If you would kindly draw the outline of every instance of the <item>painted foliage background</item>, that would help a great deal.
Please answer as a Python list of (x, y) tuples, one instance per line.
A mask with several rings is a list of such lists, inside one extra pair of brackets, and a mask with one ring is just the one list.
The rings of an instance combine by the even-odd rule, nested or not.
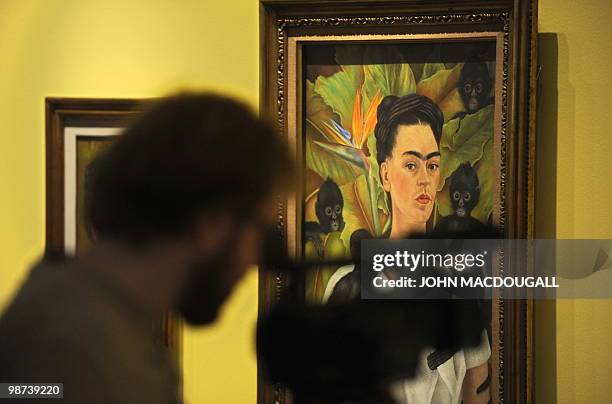
[[(383, 236), (390, 225), (390, 208), (379, 177), (374, 130), (377, 121), (376, 110), (383, 98), (389, 95), (400, 96), (415, 93), (429, 97), (440, 107), (444, 116), (443, 132), (440, 143), (441, 161), (441, 180), (436, 199), (436, 207), (429, 223), (433, 226), (438, 219), (452, 213), (447, 180), (461, 163), (468, 162), (476, 169), (481, 189), (479, 201), (471, 215), (483, 223), (490, 221), (493, 207), (494, 162), (493, 147), (494, 103), (470, 114), (461, 114), (466, 110), (458, 88), (458, 82), (465, 62), (475, 55), (486, 63), (493, 85), (489, 96), (494, 97), (495, 85), (495, 44), (491, 42), (473, 44), (468, 42), (385, 45), (311, 45), (304, 51), (304, 131), (306, 176), (304, 222), (318, 221), (314, 208), (320, 186), (327, 177), (339, 186), (344, 202), (343, 214), (345, 225), (342, 231), (322, 235), (322, 251), (305, 238), (304, 253), (307, 257), (332, 259), (348, 254), (350, 236), (355, 230), (366, 229), (376, 237)], [(328, 280), (336, 268), (320, 268), (307, 280), (306, 295), (308, 299), (321, 300)]]

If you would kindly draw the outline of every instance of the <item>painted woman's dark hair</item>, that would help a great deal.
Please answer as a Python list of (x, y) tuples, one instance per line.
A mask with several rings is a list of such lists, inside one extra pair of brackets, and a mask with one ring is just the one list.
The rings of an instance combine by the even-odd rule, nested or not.
[(392, 96), (388, 96), (383, 99), (377, 110), (377, 122), (374, 133), (376, 138), (377, 158), (379, 165), (391, 154), (396, 141), (397, 129), (398, 125), (409, 125), (422, 123), (427, 124), (431, 127), (437, 144), (439, 144), (442, 131), (443, 120), (443, 115), (440, 109), (432, 100), (427, 97), (415, 94), (410, 94), (402, 97)]

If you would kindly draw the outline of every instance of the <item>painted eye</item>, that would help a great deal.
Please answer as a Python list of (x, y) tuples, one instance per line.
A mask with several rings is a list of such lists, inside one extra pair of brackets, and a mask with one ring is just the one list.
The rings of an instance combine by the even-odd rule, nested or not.
[(482, 91), (482, 85), (483, 84), (480, 83), (476, 84), (475, 89), (477, 93), (481, 93)]
[(456, 192), (453, 193), (453, 199), (457, 201), (460, 199), (461, 195), (460, 193), (456, 191)]
[(406, 164), (406, 168), (407, 168), (412, 171), (416, 169), (417, 167), (416, 163), (412, 162), (410, 162)]
[(467, 93), (471, 93), (472, 89), (472, 86), (469, 84), (465, 84), (464, 88), (464, 92)]
[(465, 201), (469, 201), (471, 198), (471, 194), (468, 192), (466, 192), (463, 194), (463, 198)]
[(340, 205), (336, 205), (334, 209), (336, 214), (339, 214), (341, 211), (341, 209)]
[(325, 213), (327, 216), (331, 216), (332, 212), (332, 208), (331, 206), (327, 206), (325, 209)]
[(435, 163), (431, 163), (429, 166), (429, 170), (432, 171), (437, 171), (439, 168), (439, 164)]

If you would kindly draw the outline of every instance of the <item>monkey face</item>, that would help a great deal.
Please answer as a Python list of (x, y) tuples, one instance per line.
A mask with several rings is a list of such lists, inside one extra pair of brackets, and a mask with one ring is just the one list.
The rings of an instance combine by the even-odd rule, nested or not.
[(460, 93), (466, 109), (468, 113), (473, 113), (484, 107), (487, 103), (492, 84), (488, 69), (484, 62), (468, 62), (463, 66), (458, 86)]
[(329, 224), (329, 229), (333, 232), (341, 230), (342, 212), (342, 207), (338, 204), (334, 205), (330, 205), (325, 207), (325, 214)]
[(455, 211), (456, 215), (460, 217), (464, 217), (469, 215), (472, 209), (472, 204), (471, 200), (472, 198), (471, 192), (467, 191), (462, 192), (458, 191), (455, 191), (452, 196), (453, 196), (453, 204), (455, 207)]
[(478, 110), (482, 104), (481, 100), (483, 99), (483, 84), (481, 80), (472, 81), (465, 84), (462, 90), (464, 95), (464, 99), (468, 101), (465, 104), (469, 112), (474, 112)]
[(463, 163), (453, 173), (450, 178), (450, 193), (451, 201), (455, 215), (459, 217), (469, 217), (473, 209), (478, 203), (480, 191), (478, 177), (475, 169), (468, 163)]
[(343, 231), (344, 223), (342, 215), (343, 205), (343, 198), (340, 190), (336, 183), (329, 179), (327, 179), (322, 185), (319, 190), (317, 201), (315, 207), (317, 217), (319, 221), (321, 231), (326, 234), (330, 232)]

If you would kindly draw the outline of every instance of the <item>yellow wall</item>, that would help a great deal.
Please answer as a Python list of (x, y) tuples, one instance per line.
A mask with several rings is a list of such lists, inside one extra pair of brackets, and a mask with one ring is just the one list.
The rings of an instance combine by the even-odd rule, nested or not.
[[(0, 186), (3, 191), (0, 206), (0, 308), (6, 304), (30, 264), (42, 252), (44, 240), (44, 96), (101, 97), (154, 97), (179, 88), (211, 88), (236, 94), (255, 106), (258, 98), (258, 6), (256, 0), (201, 1), (119, 0), (4, 0), (0, 2), (0, 147)], [(538, 135), (538, 161), (538, 228), (541, 234), (566, 238), (592, 237), (612, 238), (612, 217), (607, 210), (612, 206), (611, 165), (612, 136), (607, 126), (612, 83), (610, 79), (612, 33), (609, 28), (612, 6), (609, 0), (588, 1), (540, 0), (540, 31), (552, 34), (544, 48), (541, 123)], [(612, 370), (612, 350), (608, 345), (612, 332), (612, 301), (564, 301), (537, 303), (536, 348), (537, 403), (605, 403), (612, 397), (612, 387), (608, 380)], [(255, 403), (256, 391), (256, 368), (251, 339), (256, 315), (256, 274), (252, 272), (226, 307), (221, 323), (212, 329), (185, 333), (184, 352), (185, 395), (191, 403)], [(553, 66), (555, 80), (551, 80), (545, 65)]]
[[(42, 253), (44, 242), (44, 96), (80, 97), (149, 97), (160, 96), (178, 88), (216, 89), (238, 95), (256, 107), (258, 103), (258, 5), (256, 0), (190, 1), (130, 0), (1, 0), (0, 5), (0, 78), (0, 190), (0, 308), (5, 305), (31, 263)], [(184, 346), (185, 396), (191, 403), (254, 403), (256, 395), (256, 363), (251, 341), (257, 308), (257, 281), (255, 273), (251, 273), (228, 306), (221, 323), (212, 329), (197, 332), (186, 332)]]
[[(538, 139), (538, 188), (537, 227), (541, 236), (563, 238), (612, 238), (612, 152), (612, 138), (609, 124), (612, 98), (612, 32), (609, 27), (612, 16), (612, 3), (608, 0), (541, 0), (539, 8), (540, 63), (543, 67)], [(536, 306), (536, 404), (555, 402), (564, 403), (612, 403), (612, 349), (610, 342), (612, 335), (612, 301), (580, 300), (562, 300), (555, 302), (539, 302)]]

